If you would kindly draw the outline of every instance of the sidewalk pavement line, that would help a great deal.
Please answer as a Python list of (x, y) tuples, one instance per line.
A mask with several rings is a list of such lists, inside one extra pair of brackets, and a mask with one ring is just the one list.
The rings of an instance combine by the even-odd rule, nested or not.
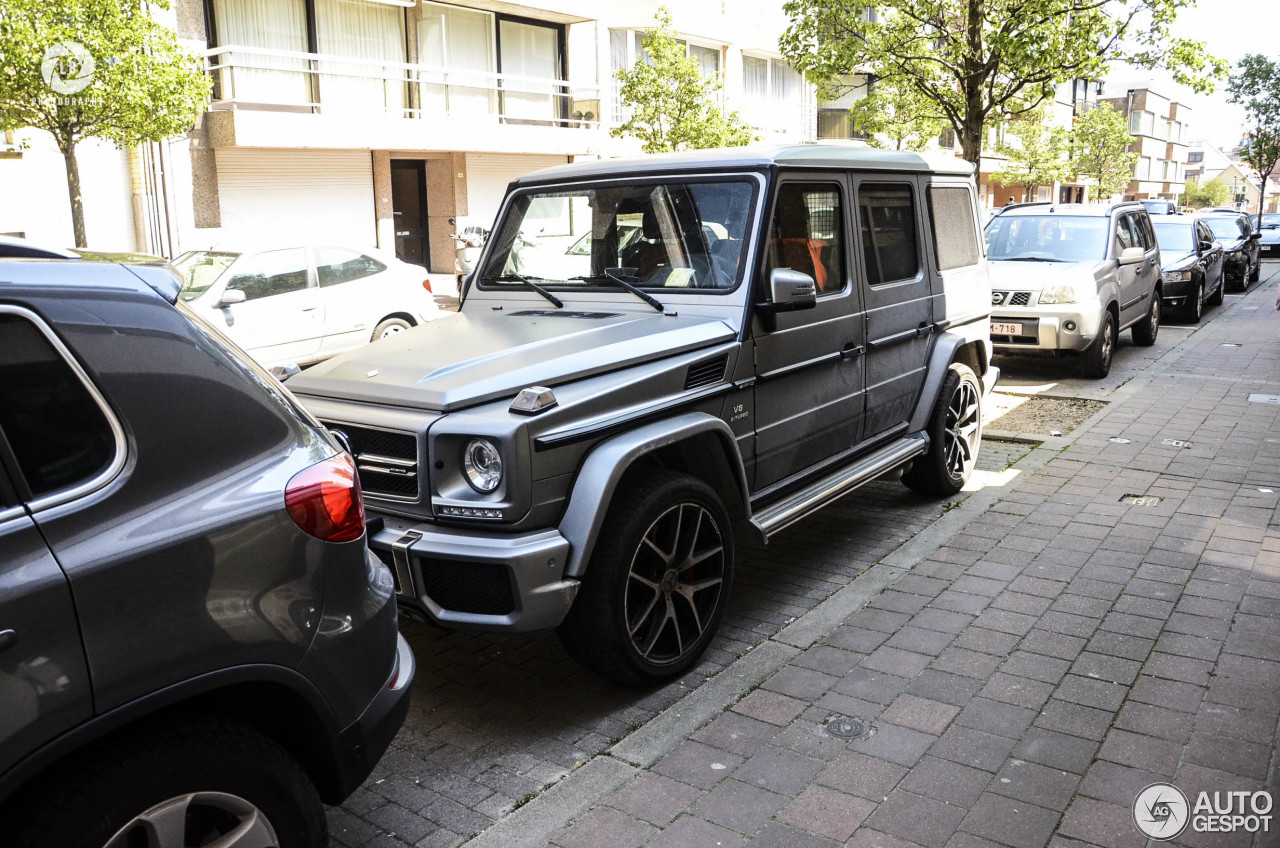
[(758, 645), (612, 747), (610, 754), (638, 767), (648, 768), (703, 726), (722, 713), (730, 705), (801, 653), (799, 649), (769, 639)]
[(607, 755), (595, 757), (529, 802), (496, 822), (482, 833), (464, 844), (463, 848), (541, 848), (549, 843), (552, 837), (566, 826), (569, 821), (591, 809), (638, 774), (639, 769)]
[(906, 569), (887, 562), (888, 556), (861, 573), (850, 582), (778, 632), (770, 639), (802, 650), (806, 649), (835, 629), (848, 617), (862, 608), (873, 598), (892, 585), (906, 573)]

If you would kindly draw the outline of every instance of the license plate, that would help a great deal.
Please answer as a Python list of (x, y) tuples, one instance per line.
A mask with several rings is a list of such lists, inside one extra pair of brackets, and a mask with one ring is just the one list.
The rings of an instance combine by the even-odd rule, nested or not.
[(1019, 323), (997, 322), (991, 322), (991, 334), (1018, 336), (1023, 335), (1023, 324)]

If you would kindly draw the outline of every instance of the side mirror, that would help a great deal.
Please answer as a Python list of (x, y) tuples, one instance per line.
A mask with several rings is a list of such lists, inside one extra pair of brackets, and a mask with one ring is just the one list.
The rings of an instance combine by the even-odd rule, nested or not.
[(247, 297), (244, 291), (239, 289), (225, 289), (217, 304), (217, 308), (223, 308), (246, 302)]
[(1118, 261), (1121, 266), (1139, 264), (1145, 260), (1145, 250), (1139, 246), (1127, 247), (1119, 254)]
[(811, 309), (816, 307), (817, 295), (816, 283), (810, 275), (790, 269), (776, 268), (771, 271), (769, 282), (770, 301), (756, 304), (756, 308), (764, 321), (766, 331), (771, 331), (776, 328), (776, 317), (777, 313)]
[(1260, 232), (1254, 232), (1247, 238), (1251, 241), (1259, 241), (1261, 236)]

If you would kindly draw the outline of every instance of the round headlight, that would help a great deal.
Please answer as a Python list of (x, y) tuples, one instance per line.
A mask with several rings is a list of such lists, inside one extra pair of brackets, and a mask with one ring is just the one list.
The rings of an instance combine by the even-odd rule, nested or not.
[(463, 468), (469, 484), (478, 492), (489, 493), (497, 489), (502, 477), (502, 464), (501, 457), (496, 447), (486, 439), (476, 438), (467, 443), (463, 456)]

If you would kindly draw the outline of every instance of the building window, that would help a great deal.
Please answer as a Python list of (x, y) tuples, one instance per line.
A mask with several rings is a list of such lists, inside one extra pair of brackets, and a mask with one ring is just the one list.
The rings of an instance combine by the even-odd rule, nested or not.
[(938, 138), (938, 144), (941, 149), (946, 150), (954, 150), (956, 146), (956, 136), (954, 128), (948, 127), (941, 132)]
[(1152, 158), (1143, 156), (1139, 158), (1138, 162), (1135, 169), (1135, 178), (1141, 180), (1148, 179), (1151, 173), (1151, 168)]
[(764, 98), (785, 101), (791, 101), (798, 99), (801, 89), (801, 77), (782, 60), (756, 57), (743, 54), (743, 94), (750, 98)]
[(1155, 117), (1153, 113), (1145, 111), (1137, 111), (1130, 114), (1130, 133), (1134, 135), (1141, 135), (1154, 137), (1154, 125)]
[[(406, 71), (394, 65), (407, 62), (404, 8), (365, 0), (315, 0), (317, 53), (364, 60), (358, 63), (321, 62), (320, 89), (323, 106), (330, 107), (402, 110), (406, 104)], [(377, 66), (377, 62), (388, 62), (391, 66)]]
[[(242, 47), (261, 50), (300, 53), (309, 52), (305, 0), (289, 0), (268, 4), (252, 0), (212, 0), (217, 45), (223, 47)], [(307, 61), (300, 59), (233, 51), (222, 61), (235, 64), (218, 72), (219, 99), (278, 105), (309, 104), (312, 96)]]
[(849, 110), (856, 102), (869, 94), (871, 87), (871, 79), (869, 75), (855, 74), (842, 81), (841, 87), (845, 92), (833, 100), (818, 102), (818, 127), (817, 138), (822, 139), (866, 139), (867, 135), (854, 126)]

